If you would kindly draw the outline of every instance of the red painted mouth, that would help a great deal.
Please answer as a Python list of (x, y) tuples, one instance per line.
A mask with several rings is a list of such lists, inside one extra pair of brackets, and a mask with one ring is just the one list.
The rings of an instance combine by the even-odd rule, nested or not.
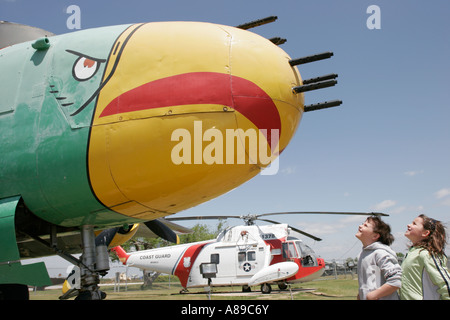
[(279, 113), (273, 101), (267, 93), (251, 81), (239, 77), (226, 74), (209, 72), (197, 72), (177, 75), (153, 81), (140, 86), (124, 93), (117, 97), (109, 103), (100, 115), (100, 117), (123, 113), (164, 107), (197, 104), (217, 104), (230, 107), (238, 111), (260, 129), (266, 129), (269, 135), (268, 140), (270, 145), (270, 129), (278, 129), (281, 136), (281, 122)]

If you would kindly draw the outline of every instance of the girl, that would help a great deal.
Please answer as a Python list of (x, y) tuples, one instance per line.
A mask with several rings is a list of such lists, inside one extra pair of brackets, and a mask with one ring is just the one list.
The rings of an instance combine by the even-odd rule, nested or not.
[(358, 299), (365, 300), (398, 300), (398, 295), (397, 291), (401, 285), (401, 275), (402, 271), (397, 259), (396, 253), (389, 247), (394, 240), (391, 231), (390, 226), (384, 222), (378, 217), (373, 216), (366, 219), (364, 223), (358, 227), (358, 231), (355, 236), (362, 242), (363, 248), (358, 259), (358, 274), (359, 288)]
[(412, 246), (409, 251), (402, 265), (403, 270), (402, 279), (402, 284), (399, 297), (403, 300), (435, 300), (439, 299), (446, 300), (450, 300), (450, 275), (447, 266), (447, 258), (444, 252), (446, 241), (446, 233), (443, 224), (439, 221), (430, 218), (423, 214), (415, 218), (413, 222), (407, 226), (407, 230), (404, 235), (412, 242)]

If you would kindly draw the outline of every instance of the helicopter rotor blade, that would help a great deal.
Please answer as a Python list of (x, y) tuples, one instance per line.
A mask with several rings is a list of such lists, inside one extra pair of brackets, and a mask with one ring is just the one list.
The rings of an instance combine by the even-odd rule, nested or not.
[[(201, 220), (221, 220), (230, 218), (243, 219), (248, 224), (253, 224), (253, 221), (258, 220), (265, 221), (271, 223), (279, 224), (281, 223), (271, 220), (265, 219), (261, 219), (260, 217), (272, 215), (292, 215), (305, 214), (338, 215), (350, 215), (373, 216), (389, 216), (388, 214), (377, 212), (338, 212), (316, 211), (297, 211), (295, 212), (282, 212), (266, 213), (254, 215), (249, 214), (245, 216), (198, 216), (165, 218), (166, 220), (171, 221)], [(317, 241), (321, 241), (322, 239), (298, 229), (289, 225), (291, 229), (297, 232), (313, 239)]]
[(384, 216), (388, 216), (387, 214), (374, 212), (369, 213), (355, 212), (329, 212), (299, 211), (297, 212), (283, 212), (267, 213), (255, 215), (239, 216), (232, 215), (222, 216), (197, 216), (179, 217), (175, 217), (165, 218), (165, 220), (170, 221), (176, 221), (199, 220), (210, 220), (234, 218), (239, 219), (251, 218), (256, 219), (263, 216), (273, 215), (298, 214), (325, 214), (348, 215), (364, 215), (371, 216), (369, 215)]
[[(290, 224), (289, 227), (290, 228), (295, 231), (306, 236), (311, 238), (317, 241), (321, 241), (322, 239), (315, 236), (299, 229), (291, 226)], [(271, 223), (278, 224), (282, 224), (279, 222), (267, 219), (257, 219), (259, 220)]]
[(221, 220), (231, 218), (235, 218), (240, 219), (243, 217), (239, 216), (192, 216), (188, 217), (176, 217), (164, 218), (169, 221), (173, 221), (200, 220)]
[(303, 214), (313, 214), (342, 215), (356, 215), (373, 216), (371, 215), (380, 216), (389, 216), (388, 214), (377, 212), (363, 213), (365, 212), (336, 212), (316, 211), (299, 211), (297, 212), (286, 212), (266, 213), (257, 215), (257, 217), (272, 215), (282, 215)]

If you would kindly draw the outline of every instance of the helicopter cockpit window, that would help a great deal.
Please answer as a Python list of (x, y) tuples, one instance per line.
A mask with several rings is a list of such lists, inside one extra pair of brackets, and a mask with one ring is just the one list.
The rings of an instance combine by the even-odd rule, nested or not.
[(246, 252), (239, 252), (238, 255), (238, 261), (241, 262), (242, 262), (246, 260)]
[(302, 260), (302, 264), (304, 267), (308, 267), (317, 266), (317, 261), (316, 256), (313, 250), (308, 246), (300, 241), (296, 241), (297, 248), (298, 248), (301, 253)]
[(298, 258), (298, 254), (296, 250), (295, 245), (293, 242), (282, 243), (283, 249), (283, 257), (286, 258)]
[(300, 256), (303, 256), (304, 254), (302, 249), (301, 242), (299, 241), (294, 242), (296, 243), (297, 249), (299, 253)]
[(296, 251), (294, 243), (289, 243), (289, 256), (292, 258), (297, 258), (298, 256), (297, 251)]

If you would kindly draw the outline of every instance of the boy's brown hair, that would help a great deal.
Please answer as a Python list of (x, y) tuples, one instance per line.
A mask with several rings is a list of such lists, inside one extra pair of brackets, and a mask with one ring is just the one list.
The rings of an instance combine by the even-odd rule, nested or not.
[(384, 244), (388, 246), (392, 244), (394, 240), (394, 236), (391, 233), (391, 229), (389, 225), (381, 220), (382, 219), (376, 216), (371, 216), (366, 219), (374, 224), (374, 232), (379, 234), (380, 236), (378, 240), (379, 241)]

